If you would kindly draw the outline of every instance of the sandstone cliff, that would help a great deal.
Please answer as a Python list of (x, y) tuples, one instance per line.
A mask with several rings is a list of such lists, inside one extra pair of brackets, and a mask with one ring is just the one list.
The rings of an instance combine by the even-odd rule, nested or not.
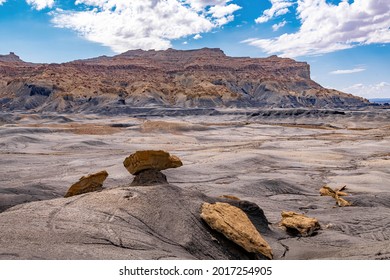
[(60, 64), (30, 64), (21, 62), (16, 55), (0, 56), (0, 107), (4, 110), (28, 110), (43, 111), (119, 113), (135, 107), (170, 107), (193, 108), (235, 107), (272, 107), (289, 108), (300, 107), (335, 108), (363, 106), (368, 104), (367, 100), (334, 90), (324, 88), (310, 79), (310, 66), (304, 62), (298, 62), (291, 59), (274, 56), (266, 58), (232, 57), (227, 56), (219, 49), (204, 49), (184, 51), (169, 49), (165, 51), (151, 51), (133, 50), (111, 57), (106, 56)]

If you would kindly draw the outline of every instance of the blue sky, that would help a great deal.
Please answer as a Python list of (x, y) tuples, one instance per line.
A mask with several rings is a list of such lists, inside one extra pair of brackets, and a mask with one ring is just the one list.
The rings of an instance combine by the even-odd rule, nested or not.
[(23, 60), (33, 62), (62, 62), (102, 55), (114, 55), (130, 49), (165, 49), (171, 47), (177, 49), (192, 49), (206, 47), (219, 47), (228, 55), (237, 56), (266, 57), (273, 54), (308, 62), (311, 66), (312, 78), (323, 86), (333, 88), (368, 98), (390, 98), (390, 0), (174, 0), (76, 0), (0, 0), (0, 54), (6, 54), (12, 51), (19, 55)]

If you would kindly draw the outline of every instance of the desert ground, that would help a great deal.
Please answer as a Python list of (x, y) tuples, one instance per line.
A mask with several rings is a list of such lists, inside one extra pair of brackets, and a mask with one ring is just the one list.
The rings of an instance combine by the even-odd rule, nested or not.
[[(263, 210), (272, 230), (282, 236), (269, 242), (274, 251), (274, 259), (390, 259), (390, 111), (372, 109), (353, 111), (290, 109), (222, 109), (211, 112), (178, 112), (167, 114), (157, 110), (155, 114), (136, 113), (118, 116), (111, 116), (87, 114), (23, 113), (0, 113), (0, 221), (2, 232), (0, 239), (0, 259), (23, 258), (106, 258), (103, 253), (84, 255), (72, 253), (59, 255), (42, 253), (35, 256), (20, 238), (28, 238), (29, 234), (20, 234), (29, 223), (11, 220), (24, 217), (18, 211), (23, 207), (34, 210), (33, 206), (43, 201), (57, 203), (71, 185), (84, 175), (105, 169), (109, 174), (103, 188), (114, 190), (131, 182), (134, 177), (123, 167), (123, 159), (137, 150), (164, 150), (178, 156), (183, 162), (183, 167), (163, 171), (170, 184), (187, 191), (196, 191), (211, 197), (230, 195), (255, 203)], [(280, 234), (281, 230), (278, 226), (282, 211), (294, 211), (318, 219), (322, 229), (315, 236), (299, 237)], [(346, 185), (347, 199), (353, 205), (348, 207), (338, 207), (331, 197), (320, 196), (319, 191), (324, 184), (335, 189)], [(147, 258), (151, 256), (129, 254), (129, 258)], [(31, 238), (31, 243), (38, 244), (39, 235)], [(186, 254), (175, 254), (176, 258), (188, 258)], [(13, 239), (16, 231), (19, 240)]]

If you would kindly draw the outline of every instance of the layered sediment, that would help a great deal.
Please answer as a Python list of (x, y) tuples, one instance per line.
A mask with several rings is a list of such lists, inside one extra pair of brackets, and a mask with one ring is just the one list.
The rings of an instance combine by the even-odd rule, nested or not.
[(226, 56), (221, 49), (204, 49), (184, 51), (169, 49), (165, 51), (149, 51), (135, 50), (111, 57), (106, 56), (60, 64), (37, 64), (25, 63), (14, 54), (0, 57), (0, 109), (5, 110), (21, 110), (71, 112), (89, 112), (109, 114), (126, 113), (134, 111), (136, 107), (167, 107), (184, 108), (269, 107), (292, 108), (300, 107), (331, 108), (361, 107), (370, 104), (367, 100), (335, 90), (324, 88), (310, 78), (310, 67), (307, 63), (274, 56), (266, 58), (232, 57)]

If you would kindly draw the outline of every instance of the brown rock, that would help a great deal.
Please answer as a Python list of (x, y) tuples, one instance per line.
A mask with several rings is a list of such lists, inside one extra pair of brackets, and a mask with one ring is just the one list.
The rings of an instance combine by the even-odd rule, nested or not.
[(349, 195), (345, 192), (344, 191), (346, 187), (346, 186), (341, 187), (343, 188), (333, 190), (333, 189), (327, 186), (323, 186), (320, 190), (320, 195), (323, 196), (329, 196), (333, 197), (336, 201), (337, 205), (341, 207), (349, 206), (353, 205), (351, 203), (344, 199), (339, 196), (345, 196)]
[(292, 233), (298, 233), (298, 235), (305, 236), (309, 236), (313, 235), (314, 232), (320, 229), (320, 227), (319, 223), (317, 219), (308, 217), (304, 215), (289, 211), (284, 211), (281, 213), (282, 219), (279, 225), (286, 227), (287, 230)]
[(337, 197), (335, 197), (337, 205), (341, 207), (350, 206), (353, 204), (348, 201), (342, 198), (337, 195), (335, 196)]
[(213, 229), (223, 234), (227, 238), (242, 247), (248, 252), (261, 254), (270, 259), (273, 259), (272, 250), (268, 243), (263, 238), (249, 219), (247, 215), (240, 209), (227, 203), (216, 202), (215, 204), (203, 203), (201, 210), (201, 218)]
[(86, 176), (81, 177), (78, 182), (72, 185), (68, 190), (64, 197), (69, 197), (89, 192), (97, 191), (102, 189), (103, 182), (104, 182), (108, 175), (107, 171), (104, 170), (97, 173), (91, 174), (89, 174)]
[[(370, 105), (368, 100), (335, 90), (324, 88), (310, 79), (310, 67), (307, 63), (274, 56), (266, 58), (232, 57), (225, 55), (221, 49), (204, 48), (197, 50), (131, 51), (111, 57), (99, 57), (59, 64), (30, 64), (22, 61), (15, 55), (0, 56), (0, 81), (8, 81), (0, 84), (0, 91), (9, 98), (2, 100), (2, 107), (11, 110), (25, 110), (31, 102), (45, 111), (69, 112), (76, 111), (123, 113), (121, 107), (143, 106), (153, 104), (165, 107), (185, 107), (211, 108), (223, 106), (252, 107), (273, 107), (294, 108), (301, 107), (334, 108)], [(92, 99), (94, 106), (88, 106)]]
[(126, 158), (123, 163), (125, 167), (131, 174), (135, 175), (144, 170), (151, 169), (155, 169), (161, 171), (170, 168), (176, 168), (182, 166), (182, 162), (177, 156), (171, 155), (167, 152), (160, 150), (145, 150), (143, 151), (138, 151)]
[(241, 199), (237, 197), (232, 195), (221, 195), (220, 198), (224, 198), (232, 200), (236, 200), (238, 201)]
[(323, 196), (328, 196), (335, 197), (336, 194), (335, 191), (331, 188), (327, 186), (323, 186), (320, 190), (320, 195)]

